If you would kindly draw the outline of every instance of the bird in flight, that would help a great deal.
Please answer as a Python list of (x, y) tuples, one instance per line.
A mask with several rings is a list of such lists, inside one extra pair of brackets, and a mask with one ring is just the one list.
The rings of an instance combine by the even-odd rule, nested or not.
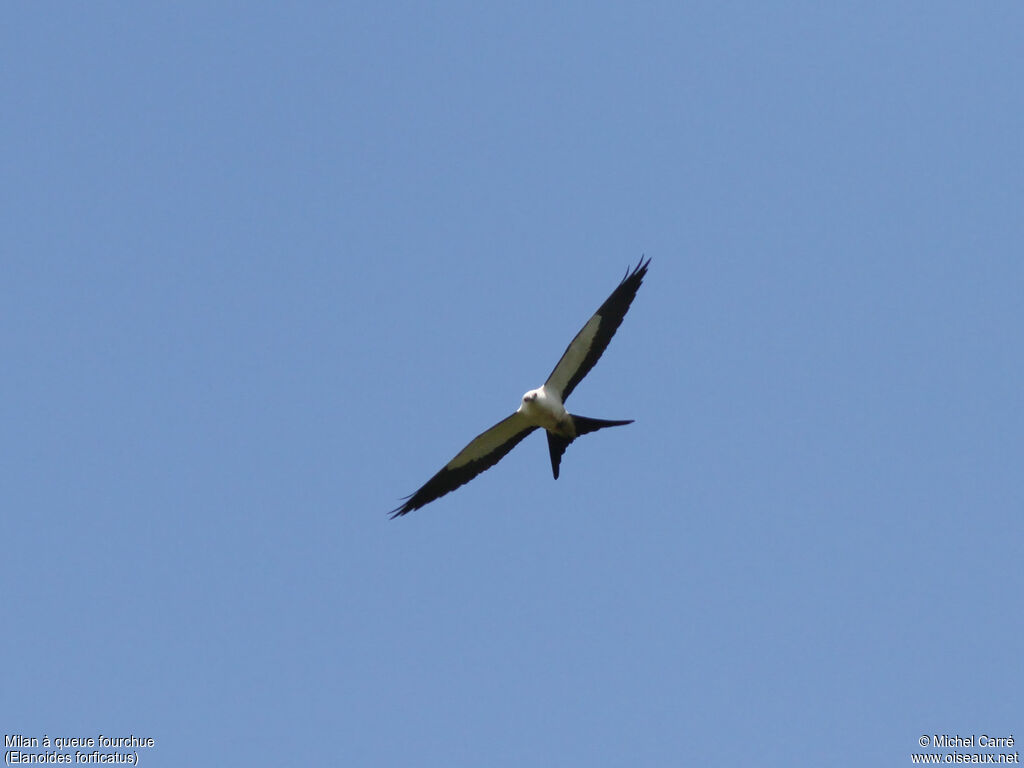
[(600, 420), (567, 413), (564, 402), (597, 362), (622, 322), (644, 278), (650, 261), (641, 260), (637, 267), (630, 271), (570, 343), (543, 386), (526, 392), (517, 411), (476, 437), (445, 466), (390, 514), (392, 519), (418, 509), (463, 485), (493, 466), (536, 428), (546, 429), (553, 477), (558, 478), (561, 458), (567, 448), (577, 437), (607, 427), (629, 424), (634, 420)]

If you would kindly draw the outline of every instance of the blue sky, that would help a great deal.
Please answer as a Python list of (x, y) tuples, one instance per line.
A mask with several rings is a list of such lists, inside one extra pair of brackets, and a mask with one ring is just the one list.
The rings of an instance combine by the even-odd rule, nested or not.
[[(144, 765), (558, 766), (907, 764), (921, 734), (1021, 734), (1022, 622), (1024, 178), (1023, 9), (1018, 3), (742, 4), (202, 4), (8, 4), (0, 33), (2, 318), (3, 658), (0, 717), (5, 734), (153, 736)], [(637, 421), (575, 442), (552, 481), (544, 438), (536, 434), (467, 487), (395, 522), (385, 514), (546, 377), (568, 341), (642, 253), (652, 258), (648, 279), (608, 351), (568, 404), (581, 415)]]

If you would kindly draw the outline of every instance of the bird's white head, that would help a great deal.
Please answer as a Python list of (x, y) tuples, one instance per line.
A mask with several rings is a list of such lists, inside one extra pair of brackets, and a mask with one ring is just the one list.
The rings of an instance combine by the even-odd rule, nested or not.
[(544, 394), (540, 389), (531, 389), (522, 396), (522, 402), (519, 403), (519, 409), (517, 413), (524, 414), (527, 416), (533, 416), (539, 412), (539, 408)]
[(535, 389), (527, 392), (523, 395), (520, 410), (522, 410), (529, 407), (536, 402), (541, 395), (541, 389)]
[(547, 428), (553, 428), (567, 416), (566, 411), (557, 396), (542, 386), (542, 387), (526, 392), (523, 396), (518, 412), (527, 417), (533, 424)]

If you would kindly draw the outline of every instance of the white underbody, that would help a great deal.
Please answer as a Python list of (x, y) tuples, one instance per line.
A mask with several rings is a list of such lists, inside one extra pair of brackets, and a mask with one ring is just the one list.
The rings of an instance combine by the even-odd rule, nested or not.
[(565, 437), (575, 437), (575, 431), (573, 423), (560, 398), (557, 393), (543, 386), (524, 394), (521, 404), (517, 411), (528, 419), (531, 426), (541, 427), (549, 431)]

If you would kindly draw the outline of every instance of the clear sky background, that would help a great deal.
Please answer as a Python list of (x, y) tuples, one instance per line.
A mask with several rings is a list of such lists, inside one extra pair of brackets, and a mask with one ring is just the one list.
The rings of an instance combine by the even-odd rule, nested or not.
[[(1023, 735), (1024, 362), (1024, 6), (1018, 3), (164, 3), (7, 3), (0, 16), (0, 233), (2, 580), (0, 723), (5, 734), (153, 736), (142, 765), (558, 766), (907, 765), (922, 733)], [(398, 521), (385, 514), (546, 377), (567, 343), (642, 253), (653, 258), (646, 283), (605, 356), (568, 402), (581, 415), (637, 421), (573, 443), (554, 482), (543, 436), (533, 435), (472, 484)]]

